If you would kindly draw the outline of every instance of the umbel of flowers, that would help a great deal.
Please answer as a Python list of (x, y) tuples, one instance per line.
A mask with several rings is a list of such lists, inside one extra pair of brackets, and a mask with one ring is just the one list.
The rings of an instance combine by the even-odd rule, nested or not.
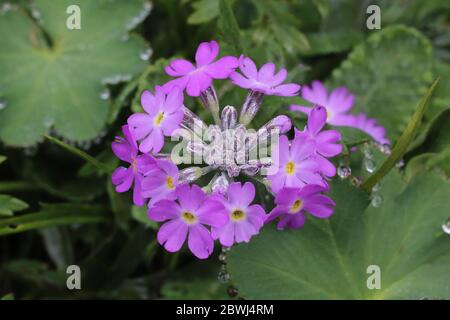
[[(133, 188), (133, 202), (139, 206), (148, 206), (148, 218), (161, 223), (157, 236), (159, 243), (169, 252), (178, 252), (185, 242), (192, 253), (201, 260), (211, 256), (216, 240), (224, 247), (231, 247), (234, 243), (249, 242), (266, 223), (276, 222), (278, 230), (302, 228), (308, 214), (322, 219), (332, 216), (335, 203), (326, 194), (329, 190), (328, 180), (336, 174), (336, 168), (329, 159), (342, 153), (341, 136), (337, 130), (327, 130), (324, 125), (351, 126), (365, 131), (381, 144), (388, 144), (384, 128), (362, 114), (355, 116), (348, 113), (355, 99), (344, 87), (336, 89), (329, 95), (320, 81), (314, 81), (310, 87), (285, 82), (288, 72), (284, 69), (278, 70), (271, 61), (258, 68), (251, 58), (227, 56), (219, 58), (219, 47), (216, 41), (200, 43), (195, 56), (195, 63), (182, 59), (172, 61), (164, 71), (174, 79), (141, 94), (141, 102), (144, 112), (131, 115), (122, 129), (124, 137), (117, 137), (112, 144), (113, 153), (129, 166), (119, 166), (111, 176), (117, 192), (125, 192)], [(250, 130), (248, 126), (263, 104), (265, 95), (292, 97), (302, 93), (304, 99), (310, 101), (312, 106), (291, 105), (289, 109), (307, 114), (307, 125), (303, 128), (293, 128), (287, 116), (277, 116), (257, 131)], [(239, 111), (233, 106), (220, 106), (213, 84), (213, 80), (225, 80), (240, 88), (247, 90), (248, 94)], [(171, 154), (161, 152), (169, 137), (186, 137), (185, 151), (198, 160), (187, 167)], [(215, 123), (207, 125), (184, 104), (184, 94), (199, 98), (205, 108), (210, 111)], [(262, 183), (274, 200), (275, 207), (271, 210), (255, 202), (255, 183)], [(210, 176), (209, 182), (201, 184), (198, 179)], [(287, 138), (290, 131), (294, 139)]]

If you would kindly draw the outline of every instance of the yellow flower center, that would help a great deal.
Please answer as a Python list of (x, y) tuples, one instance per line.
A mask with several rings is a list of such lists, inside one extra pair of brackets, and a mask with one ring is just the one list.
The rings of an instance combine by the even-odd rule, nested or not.
[(157, 126), (159, 126), (163, 120), (164, 118), (164, 112), (160, 112), (155, 116), (154, 120), (154, 124)]
[(295, 163), (291, 161), (287, 163), (285, 167), (285, 170), (287, 174), (291, 175), (295, 173)]
[(168, 189), (173, 190), (175, 188), (173, 178), (169, 176), (168, 176), (166, 180), (166, 185)]
[(239, 209), (235, 209), (231, 214), (231, 220), (234, 221), (240, 221), (244, 219), (245, 217), (245, 212)]
[(332, 115), (331, 111), (327, 109), (327, 120), (329, 120), (332, 116)]
[(302, 200), (299, 199), (295, 201), (291, 207), (289, 212), (292, 213), (296, 213), (302, 208), (303, 204)]
[(181, 216), (184, 221), (188, 224), (192, 224), (196, 222), (197, 220), (197, 218), (192, 213), (185, 211), (187, 212), (183, 212)]

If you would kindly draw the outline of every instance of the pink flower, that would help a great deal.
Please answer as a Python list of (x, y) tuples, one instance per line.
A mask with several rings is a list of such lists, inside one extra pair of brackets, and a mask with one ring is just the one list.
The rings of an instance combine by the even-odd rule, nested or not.
[(174, 163), (169, 160), (164, 160), (156, 160), (152, 170), (145, 172), (145, 176), (142, 180), (142, 193), (145, 198), (150, 198), (148, 206), (151, 207), (155, 203), (160, 200), (165, 198), (168, 199), (173, 199), (175, 196), (174, 192), (178, 184), (179, 178), (179, 172), (177, 167)]
[(290, 147), (288, 139), (285, 135), (279, 137), (278, 152), (279, 158), (276, 162), (277, 172), (273, 174), (269, 174), (267, 178), (271, 181), (271, 187), (274, 192), (276, 192), (285, 187), (302, 187), (307, 184), (313, 184), (326, 185), (326, 184), (319, 172), (319, 164), (314, 157), (315, 145), (313, 142), (304, 142), (298, 137), (293, 140)]
[(295, 130), (296, 137), (306, 142), (313, 142), (315, 149), (316, 159), (319, 163), (319, 170), (326, 176), (331, 177), (336, 174), (336, 169), (332, 162), (325, 159), (339, 155), (342, 151), (343, 147), (339, 143), (341, 136), (339, 132), (335, 130), (329, 130), (321, 131), (325, 125), (327, 117), (327, 113), (325, 108), (321, 106), (316, 106), (311, 111), (308, 117), (307, 125), (303, 131)]
[[(318, 80), (312, 82), (312, 87), (304, 86), (302, 90), (302, 95), (304, 99), (309, 101), (312, 103), (325, 107), (327, 112), (327, 116), (326, 123), (337, 126), (352, 126), (352, 120), (347, 113), (352, 108), (354, 100), (354, 96), (344, 87), (337, 88), (328, 96), (326, 87)], [(289, 110), (302, 112), (308, 115), (311, 111), (312, 107), (301, 106), (297, 105), (291, 105)]]
[(379, 125), (376, 119), (369, 118), (363, 113), (361, 113), (357, 116), (352, 116), (353, 121), (352, 126), (359, 129), (363, 131), (369, 135), (377, 142), (382, 145), (386, 144), (390, 144), (391, 142), (386, 136), (386, 130), (383, 126)]
[(148, 91), (144, 91), (141, 96), (141, 103), (146, 113), (135, 113), (128, 118), (128, 123), (136, 139), (141, 141), (139, 145), (139, 150), (144, 153), (150, 152), (157, 153), (161, 150), (164, 144), (164, 136), (171, 136), (175, 130), (179, 127), (184, 115), (183, 106), (183, 93), (176, 87), (166, 95), (158, 85), (155, 89), (155, 96)]
[(276, 207), (271, 211), (266, 221), (266, 223), (270, 222), (280, 217), (277, 227), (279, 230), (283, 230), (286, 226), (295, 229), (301, 228), (304, 224), (305, 220), (305, 212), (307, 212), (318, 218), (324, 219), (330, 217), (333, 213), (333, 209), (335, 205), (334, 201), (320, 193), (327, 191), (327, 189), (321, 186), (315, 185), (308, 185), (300, 189), (296, 188), (286, 188), (279, 191), (275, 198)]
[(214, 62), (219, 52), (219, 44), (215, 41), (201, 43), (198, 48), (195, 56), (196, 66), (187, 60), (181, 59), (174, 60), (170, 65), (165, 68), (166, 73), (171, 76), (177, 78), (166, 83), (163, 87), (165, 92), (170, 92), (175, 86), (186, 91), (188, 95), (197, 97), (212, 84), (212, 79), (226, 79), (230, 74), (238, 66), (238, 58), (231, 56), (225, 56)]
[(213, 240), (209, 230), (204, 226), (220, 227), (226, 224), (228, 220), (228, 216), (223, 211), (223, 205), (218, 201), (208, 198), (201, 188), (195, 184), (191, 187), (185, 184), (178, 187), (175, 192), (177, 201), (164, 199), (159, 201), (147, 212), (150, 219), (160, 222), (167, 221), (160, 228), (157, 235), (158, 242), (169, 252), (176, 252), (180, 250), (187, 237), (188, 239), (188, 247), (193, 254), (200, 259), (205, 259), (210, 256), (213, 250)]
[(115, 190), (120, 193), (128, 191), (134, 183), (133, 196), (133, 201), (136, 205), (140, 206), (144, 205), (144, 200), (145, 196), (142, 193), (141, 186), (141, 182), (143, 178), (143, 173), (151, 169), (155, 164), (155, 159), (149, 155), (146, 154), (138, 155), (138, 148), (135, 139), (133, 138), (128, 126), (126, 125), (121, 128), (125, 138), (120, 137), (116, 137), (112, 145), (112, 149), (115, 155), (121, 160), (130, 164), (131, 165), (127, 168), (120, 166), (112, 173), (112, 183), (116, 186)]
[(232, 246), (234, 243), (249, 242), (251, 237), (259, 233), (260, 228), (263, 226), (266, 214), (263, 208), (259, 205), (251, 205), (251, 204), (255, 197), (255, 188), (253, 184), (248, 182), (242, 185), (238, 181), (229, 186), (226, 198), (218, 195), (214, 198), (221, 202), (224, 207), (223, 212), (230, 218), (227, 224), (221, 227), (213, 227), (211, 232), (214, 239), (219, 239), (221, 244), (228, 247)]
[(286, 96), (294, 96), (298, 94), (300, 90), (300, 85), (292, 83), (282, 84), (287, 77), (287, 73), (286, 69), (282, 69), (277, 73), (275, 73), (275, 65), (272, 63), (267, 63), (262, 66), (259, 71), (258, 71), (254, 62), (248, 57), (241, 56), (239, 60), (239, 68), (243, 75), (235, 71), (230, 76), (230, 78), (234, 84), (242, 88), (249, 89), (263, 93), (267, 95)]

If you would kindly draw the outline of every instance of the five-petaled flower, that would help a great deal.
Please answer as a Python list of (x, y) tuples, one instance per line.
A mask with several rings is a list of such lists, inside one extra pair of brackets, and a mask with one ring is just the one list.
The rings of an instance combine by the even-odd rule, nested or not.
[(165, 69), (166, 73), (171, 76), (178, 78), (168, 81), (163, 87), (166, 92), (170, 92), (175, 86), (186, 91), (188, 95), (196, 97), (210, 87), (213, 79), (226, 79), (230, 74), (238, 65), (238, 58), (231, 56), (225, 56), (214, 62), (219, 52), (219, 44), (215, 41), (201, 43), (198, 48), (195, 55), (196, 67), (189, 61), (182, 59), (173, 60)]
[(286, 226), (295, 229), (302, 227), (305, 222), (305, 211), (316, 217), (322, 219), (330, 217), (332, 215), (335, 204), (333, 200), (321, 193), (328, 190), (321, 186), (315, 185), (308, 185), (302, 188), (284, 188), (277, 193), (275, 199), (276, 206), (269, 214), (266, 220), (267, 223), (279, 218), (277, 228), (283, 230)]
[(140, 140), (139, 150), (144, 153), (150, 152), (154, 153), (158, 153), (164, 145), (164, 136), (171, 136), (179, 127), (184, 116), (183, 105), (183, 93), (177, 88), (173, 88), (166, 96), (161, 87), (156, 86), (154, 96), (148, 91), (144, 91), (141, 96), (141, 104), (146, 113), (135, 113), (128, 118), (128, 124), (136, 140)]
[(158, 222), (165, 222), (160, 228), (157, 235), (158, 242), (169, 252), (176, 252), (180, 250), (187, 237), (188, 239), (188, 247), (193, 254), (200, 259), (205, 259), (210, 256), (213, 251), (213, 239), (207, 226), (220, 227), (227, 223), (228, 217), (223, 210), (223, 205), (218, 201), (208, 197), (199, 186), (184, 184), (177, 187), (174, 200), (163, 199), (157, 202), (154, 206), (149, 209), (148, 214), (149, 218)]
[(320, 174), (318, 163), (314, 157), (315, 145), (312, 141), (305, 142), (298, 137), (293, 140), (289, 146), (288, 138), (283, 134), (279, 139), (278, 149), (279, 159), (275, 165), (278, 169), (275, 173), (267, 175), (271, 183), (271, 189), (276, 192), (285, 187), (289, 187), (300, 188), (307, 184), (313, 184), (326, 185), (326, 183)]
[(255, 197), (255, 188), (253, 184), (249, 182), (247, 182), (242, 185), (237, 181), (229, 186), (226, 196), (217, 195), (213, 198), (221, 202), (224, 208), (223, 213), (229, 216), (229, 220), (227, 224), (221, 227), (212, 227), (212, 235), (214, 239), (218, 239), (223, 246), (231, 247), (235, 243), (248, 242), (252, 236), (258, 234), (260, 229), (264, 223), (266, 214), (263, 208), (257, 204), (251, 204)]
[(301, 88), (300, 85), (292, 83), (282, 84), (288, 75), (286, 69), (281, 69), (276, 73), (275, 65), (271, 62), (265, 64), (258, 70), (254, 62), (248, 57), (241, 56), (239, 60), (239, 68), (243, 75), (235, 71), (230, 76), (230, 78), (234, 84), (242, 88), (260, 92), (266, 95), (287, 96), (294, 96), (298, 94)]

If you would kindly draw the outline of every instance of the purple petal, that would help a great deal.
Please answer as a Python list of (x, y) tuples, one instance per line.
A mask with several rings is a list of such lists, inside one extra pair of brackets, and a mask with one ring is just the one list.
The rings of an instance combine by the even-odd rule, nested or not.
[(176, 111), (182, 110), (183, 106), (183, 99), (184, 101), (183, 91), (178, 88), (179, 87), (174, 87), (167, 95), (164, 105), (164, 112), (167, 113), (172, 113)]
[(258, 72), (255, 63), (250, 58), (241, 56), (239, 60), (240, 64), (239, 63), (239, 68), (242, 72), (247, 78), (256, 80), (258, 76)]
[(232, 72), (234, 73), (231, 73), (229, 78), (231, 79), (234, 84), (240, 87), (245, 89), (249, 89), (253, 87), (254, 83), (253, 81), (249, 80), (237, 72)]
[(152, 152), (154, 154), (158, 153), (162, 148), (164, 144), (164, 138), (162, 130), (159, 128), (153, 128), (153, 129), (149, 135), (141, 142), (139, 146), (139, 150), (144, 153)]
[(113, 176), (112, 178), (113, 182), (116, 186), (115, 190), (120, 193), (128, 191), (131, 187), (134, 180), (134, 175), (133, 170), (130, 166), (125, 172), (121, 166), (114, 171)]
[(270, 85), (272, 86), (272, 87), (280, 85), (286, 78), (287, 77), (287, 73), (286, 69), (282, 68), (284, 69), (280, 69), (280, 71), (272, 77)]
[(162, 87), (164, 91), (164, 92), (168, 93), (176, 87), (177, 87), (181, 90), (185, 90), (190, 77), (191, 76), (187, 75), (185, 76), (179, 77), (181, 78), (171, 80), (164, 84)]
[(236, 57), (230, 56), (227, 56), (223, 57), (217, 61), (211, 64), (206, 68), (205, 72), (213, 78), (216, 79), (224, 79), (228, 78), (233, 71), (237, 68), (238, 64), (238, 60)]
[(179, 217), (181, 210), (180, 206), (174, 201), (170, 200), (163, 199), (155, 203), (148, 211), (148, 217), (152, 220), (159, 222), (170, 220), (174, 219)]
[(308, 130), (312, 136), (315, 136), (321, 131), (325, 124), (327, 119), (327, 113), (326, 108), (325, 108), (321, 106), (315, 106), (309, 115), (307, 124)]
[(290, 205), (297, 199), (299, 191), (299, 189), (293, 188), (284, 188), (277, 192), (277, 193), (275, 197), (275, 201), (277, 205), (285, 205), (289, 206)]
[(178, 59), (171, 62), (170, 65), (165, 68), (166, 73), (171, 76), (176, 77), (183, 76), (195, 70), (195, 68), (192, 63), (186, 60), (182, 59)]
[(184, 116), (184, 111), (181, 109), (176, 112), (169, 114), (165, 115), (164, 121), (161, 126), (162, 129), (165, 136), (171, 136), (175, 133), (177, 129), (179, 129)]
[(141, 140), (149, 134), (153, 127), (153, 119), (150, 115), (142, 113), (135, 113), (130, 116), (127, 121), (131, 131), (132, 131), (134, 136), (137, 140)]
[(235, 225), (233, 222), (229, 222), (224, 226), (220, 228), (212, 228), (212, 230), (211, 234), (214, 240), (215, 239), (219, 239), (220, 243), (224, 246), (231, 247), (234, 243), (234, 231)]
[(145, 202), (145, 200), (142, 194), (141, 183), (142, 177), (140, 174), (136, 174), (135, 177), (133, 193), (133, 203), (137, 206), (143, 206)]
[(305, 113), (307, 115), (309, 115), (312, 109), (311, 107), (302, 106), (298, 105), (290, 105), (289, 108), (289, 110), (294, 111)]
[(193, 184), (190, 188), (188, 184), (185, 184), (177, 187), (176, 192), (177, 197), (183, 210), (192, 211), (192, 213), (196, 213), (197, 210), (200, 206), (205, 200), (206, 196), (202, 189), (198, 185)]
[(209, 199), (208, 199), (198, 208), (196, 212), (198, 219), (200, 223), (215, 227), (221, 227), (225, 225), (229, 221), (229, 217), (224, 207), (221, 202)]
[(340, 87), (332, 91), (328, 100), (328, 106), (330, 109), (338, 111), (343, 113), (348, 111), (352, 108), (354, 101), (355, 97), (352, 95), (350, 93), (345, 87)]
[(292, 83), (288, 83), (290, 84), (285, 84), (277, 86), (273, 89), (273, 94), (279, 96), (294, 96), (299, 94), (301, 87), (300, 85)]
[(326, 107), (327, 105), (327, 91), (322, 82), (315, 80), (317, 81), (313, 81), (311, 87), (304, 86), (302, 90), (302, 96), (304, 99), (316, 104), (321, 105)]
[(212, 62), (217, 56), (219, 52), (219, 46), (217, 42), (215, 41), (212, 41), (208, 42), (202, 42), (197, 49), (195, 57), (195, 60), (198, 68), (208, 64), (212, 63)]
[(152, 95), (150, 91), (146, 90), (142, 92), (141, 97), (141, 104), (143, 108), (148, 114), (153, 115), (157, 112), (155, 97)]
[(162, 225), (159, 230), (157, 235), (157, 239), (160, 244), (164, 246), (167, 251), (172, 252), (176, 252), (180, 250), (186, 238), (188, 230), (188, 226), (183, 222), (179, 219), (174, 219)]
[(258, 81), (263, 83), (267, 84), (271, 83), (274, 76), (275, 70), (275, 65), (272, 63), (265, 63), (260, 69), (258, 73)]
[(195, 225), (189, 228), (188, 244), (190, 250), (196, 257), (200, 259), (204, 259), (208, 258), (211, 254), (213, 250), (214, 245), (213, 244), (213, 240), (210, 234), (206, 228), (200, 224)]
[(132, 159), (133, 151), (131, 147), (128, 142), (124, 139), (119, 137), (119, 138), (114, 139), (116, 140), (112, 143), (112, 149), (114, 154), (121, 160), (130, 163), (132, 162)]
[(186, 87), (186, 91), (188, 95), (195, 97), (199, 96), (199, 95), (209, 87), (211, 86), (212, 80), (210, 76), (203, 72), (199, 72), (193, 74), (189, 76), (189, 79)]

